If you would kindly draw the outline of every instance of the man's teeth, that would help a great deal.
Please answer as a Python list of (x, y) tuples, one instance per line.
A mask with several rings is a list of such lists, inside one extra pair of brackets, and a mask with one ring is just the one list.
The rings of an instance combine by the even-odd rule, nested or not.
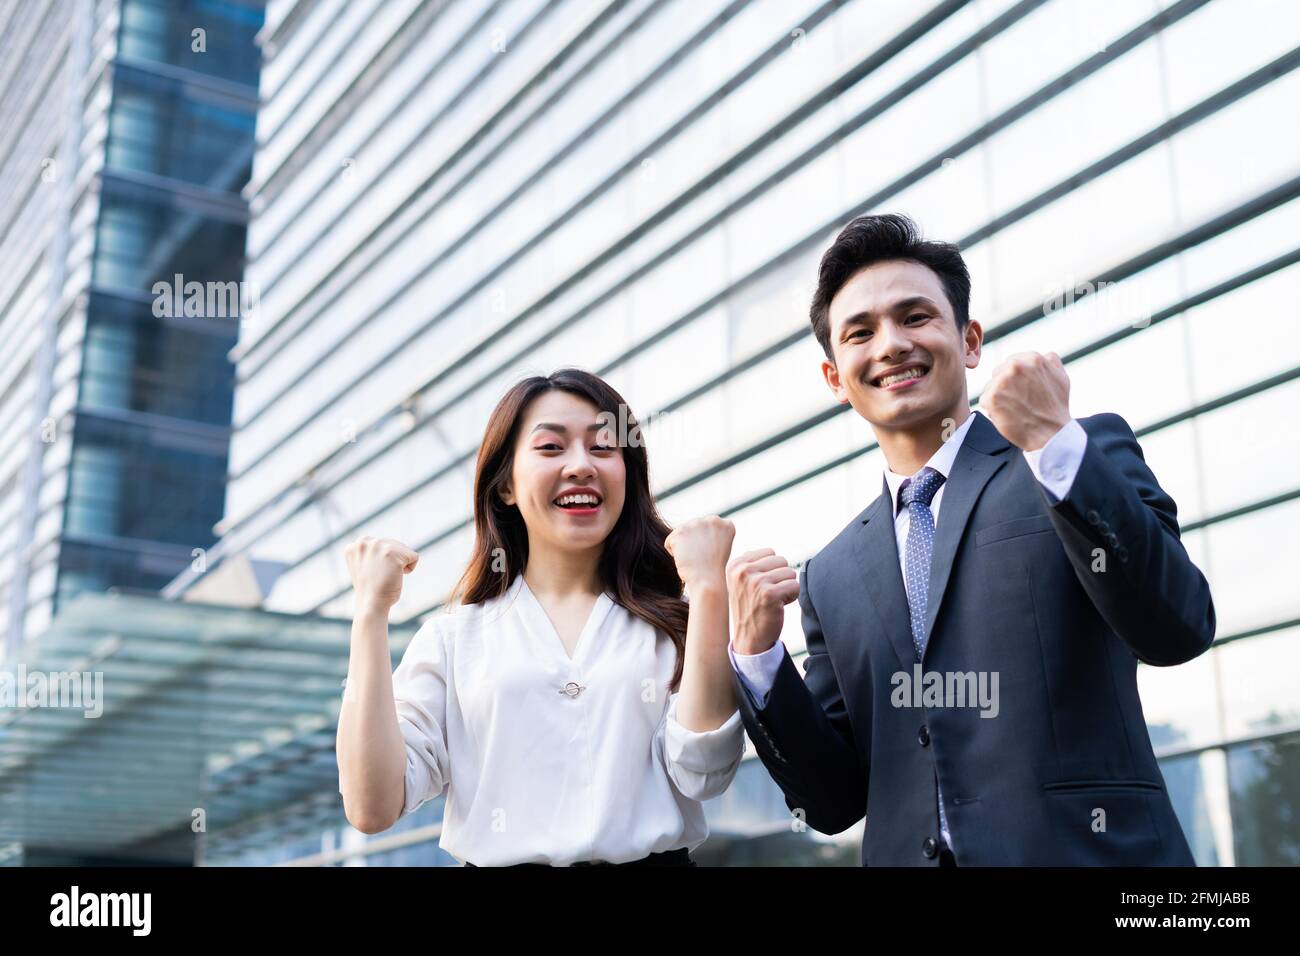
[(911, 368), (898, 373), (889, 375), (882, 378), (877, 382), (880, 387), (886, 387), (897, 382), (922, 376), (926, 370), (921, 368)]
[(599, 500), (597, 496), (586, 494), (562, 496), (556, 499), (556, 504), (561, 506), (576, 505), (586, 505), (595, 506), (599, 504)]

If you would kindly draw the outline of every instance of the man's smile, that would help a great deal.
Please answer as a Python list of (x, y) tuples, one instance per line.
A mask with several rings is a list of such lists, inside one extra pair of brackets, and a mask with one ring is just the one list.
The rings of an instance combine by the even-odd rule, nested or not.
[(910, 363), (889, 370), (871, 380), (871, 384), (875, 387), (891, 391), (910, 387), (928, 374), (929, 368), (919, 363)]

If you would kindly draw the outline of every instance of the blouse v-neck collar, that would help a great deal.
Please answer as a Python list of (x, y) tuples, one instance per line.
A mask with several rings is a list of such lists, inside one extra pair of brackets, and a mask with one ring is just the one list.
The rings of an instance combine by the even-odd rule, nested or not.
[(515, 582), (517, 604), (530, 630), (545, 640), (557, 650), (562, 660), (567, 664), (576, 664), (590, 642), (592, 633), (600, 628), (615, 602), (607, 589), (597, 597), (575, 644), (572, 657), (567, 654), (563, 641), (539, 600), (526, 583), (521, 572)]

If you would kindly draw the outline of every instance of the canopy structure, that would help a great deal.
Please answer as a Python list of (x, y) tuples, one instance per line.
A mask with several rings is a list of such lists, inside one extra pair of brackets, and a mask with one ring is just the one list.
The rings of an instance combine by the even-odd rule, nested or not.
[[(134, 856), (150, 846), (194, 847), (193, 833), (223, 831), (292, 805), (314, 806), (336, 818), (340, 805), (334, 738), (350, 644), (351, 621), (115, 593), (84, 593), (62, 608), (48, 631), (0, 663), (0, 845), (13, 842), (71, 855), (114, 858)], [(419, 626), (413, 623), (389, 628), (394, 665)]]

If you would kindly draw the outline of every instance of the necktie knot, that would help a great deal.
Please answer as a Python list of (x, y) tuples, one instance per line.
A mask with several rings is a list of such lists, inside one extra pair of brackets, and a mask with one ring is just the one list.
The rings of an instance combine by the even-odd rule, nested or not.
[(946, 478), (943, 474), (932, 468), (926, 466), (915, 476), (906, 479), (900, 488), (900, 502), (902, 507), (907, 507), (914, 501), (918, 501), (928, 507), (937, 491)]

